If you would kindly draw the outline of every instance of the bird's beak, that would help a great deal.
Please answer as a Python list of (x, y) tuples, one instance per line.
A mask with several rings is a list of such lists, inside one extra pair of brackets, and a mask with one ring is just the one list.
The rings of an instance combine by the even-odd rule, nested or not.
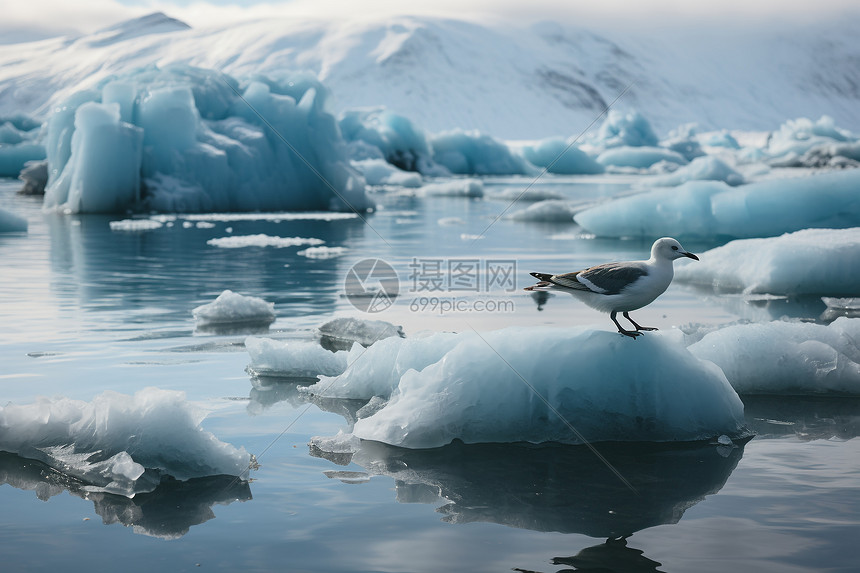
[(684, 255), (685, 256), (694, 260), (698, 261), (699, 259), (695, 254), (687, 252), (685, 252)]

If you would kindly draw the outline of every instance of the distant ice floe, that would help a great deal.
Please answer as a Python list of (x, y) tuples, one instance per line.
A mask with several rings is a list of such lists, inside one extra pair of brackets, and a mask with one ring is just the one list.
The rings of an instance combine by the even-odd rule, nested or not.
[(812, 394), (835, 393), (860, 395), (860, 319), (840, 317), (829, 325), (782, 321), (733, 325), (708, 333), (700, 340), (689, 346), (689, 351), (698, 358), (711, 361), (721, 368), (736, 391), (742, 394)]
[(343, 140), (333, 116), (325, 110), (326, 89), (310, 75), (294, 75), (276, 80), (258, 75), (242, 83), (218, 71), (177, 64), (160, 67), (153, 66), (105, 79), (93, 90), (77, 93), (55, 108), (47, 123), (45, 142), (49, 171), (44, 206), (74, 213), (123, 212), (131, 208), (173, 212), (278, 210), (364, 210), (373, 206), (365, 194), (364, 181), (348, 163)]
[(475, 131), (466, 131), (458, 129), (436, 134), (430, 137), (430, 144), (432, 148), (434, 161), (448, 169), (452, 174), (473, 175), (490, 175), (527, 174), (536, 172), (536, 168), (509, 148), (506, 144), (488, 135)]
[(724, 182), (731, 186), (741, 185), (745, 182), (743, 176), (720, 159), (713, 156), (704, 156), (693, 159), (689, 164), (682, 167), (670, 174), (660, 176), (646, 181), (647, 185), (661, 187), (671, 187), (680, 185), (688, 181), (708, 180)]
[(652, 237), (667, 236), (694, 238), (745, 238), (774, 236), (807, 228), (843, 228), (860, 226), (860, 203), (856, 199), (860, 178), (860, 169), (786, 179), (772, 179), (732, 188), (723, 182), (691, 181), (672, 189), (660, 189), (608, 202), (577, 214), (574, 220), (589, 232), (601, 237)]
[(660, 147), (619, 147), (608, 149), (600, 154), (595, 160), (605, 167), (625, 167), (639, 169), (647, 169), (660, 162), (665, 162), (679, 166), (688, 164), (687, 159), (679, 153)]
[(283, 237), (271, 236), (263, 234), (232, 236), (211, 239), (207, 241), (207, 245), (223, 248), (267, 247), (283, 248), (288, 247), (309, 245), (314, 246), (323, 244), (325, 241), (315, 238), (291, 237)]
[(487, 199), (511, 202), (534, 202), (548, 200), (556, 200), (563, 199), (564, 195), (555, 191), (534, 187), (509, 187), (497, 190), (493, 189), (488, 189), (484, 195)]
[(604, 167), (589, 155), (573, 145), (560, 138), (550, 138), (536, 143), (524, 146), (521, 151), (525, 159), (536, 166), (544, 168), (550, 173), (561, 174), (599, 174), (604, 172)]
[(828, 116), (823, 116), (815, 121), (803, 117), (786, 121), (777, 131), (773, 132), (767, 143), (766, 150), (768, 161), (772, 166), (791, 167), (860, 167), (860, 141), (849, 131), (836, 127), (834, 120)]
[(298, 251), (297, 254), (311, 259), (328, 259), (342, 256), (349, 252), (349, 249), (345, 247), (337, 247), (319, 246), (317, 247), (311, 247)]
[(123, 219), (125, 220), (111, 221), (109, 222), (110, 230), (115, 231), (139, 232), (146, 231), (155, 230), (160, 228), (164, 225), (161, 221), (153, 219)]
[(192, 314), (199, 325), (210, 325), (244, 323), (257, 323), (270, 324), (276, 319), (274, 304), (257, 297), (242, 295), (229, 290), (224, 290), (214, 301), (197, 307), (192, 310)]
[(452, 179), (452, 180), (430, 183), (426, 184), (417, 190), (417, 194), (423, 196), (436, 196), (459, 197), (480, 198), (484, 196), (484, 185), (482, 181), (477, 179)]
[(709, 286), (722, 291), (741, 291), (752, 294), (761, 293), (780, 295), (814, 295), (834, 297), (849, 297), (860, 293), (860, 227), (845, 229), (807, 229), (773, 238), (735, 240), (725, 245), (700, 254), (700, 262), (694, 265), (680, 264), (675, 271), (675, 280), (693, 284)]
[(358, 169), (363, 175), (368, 184), (376, 186), (385, 185), (398, 186), (412, 188), (421, 187), (423, 180), (419, 173), (404, 171), (382, 159), (367, 159), (360, 161), (352, 161), (352, 165)]
[(11, 232), (26, 232), (28, 229), (28, 223), (26, 219), (20, 216), (0, 208), (0, 233)]
[(594, 205), (594, 201), (578, 201), (549, 199), (536, 202), (523, 209), (508, 214), (507, 218), (517, 221), (544, 222), (573, 223), (574, 215)]
[(323, 378), (306, 391), (332, 397), (370, 399), (376, 395), (389, 400), (384, 407), (357, 421), (352, 433), (357, 437), (409, 448), (439, 447), (457, 439), (467, 443), (500, 442), (548, 442), (579, 443), (584, 439), (591, 441), (693, 441), (743, 433), (743, 405), (721, 371), (708, 362), (700, 361), (668, 337), (648, 336), (632, 344), (613, 333), (585, 328), (561, 328), (506, 329), (487, 333), (435, 334), (419, 339), (386, 338), (363, 352), (345, 373), (333, 379)]
[(41, 133), (41, 127), (39, 123), (23, 115), (18, 115), (11, 117), (0, 117), (0, 177), (16, 177), (28, 162), (37, 162), (45, 159), (45, 148), (39, 141)]
[(32, 404), (0, 406), (0, 450), (41, 461), (64, 474), (85, 482), (87, 491), (111, 493), (128, 497), (155, 490), (165, 475), (184, 480), (203, 476), (226, 475), (239, 476), (248, 470), (252, 458), (245, 450), (220, 441), (199, 426), (205, 414), (186, 401), (184, 393), (147, 387), (131, 396), (110, 391), (102, 393), (89, 402), (67, 398), (41, 398)]

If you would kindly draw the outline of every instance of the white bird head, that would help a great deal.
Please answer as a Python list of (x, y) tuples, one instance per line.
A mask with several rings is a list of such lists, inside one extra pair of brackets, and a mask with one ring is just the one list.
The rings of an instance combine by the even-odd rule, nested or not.
[(687, 257), (695, 260), (699, 260), (696, 255), (685, 250), (675, 238), (663, 237), (654, 242), (651, 249), (651, 258), (654, 260), (663, 259), (671, 261), (683, 257)]

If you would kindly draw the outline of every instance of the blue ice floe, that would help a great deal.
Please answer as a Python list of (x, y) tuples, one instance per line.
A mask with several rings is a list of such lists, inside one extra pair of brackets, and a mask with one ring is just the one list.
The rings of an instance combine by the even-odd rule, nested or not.
[(743, 434), (743, 405), (721, 371), (711, 363), (697, 359), (682, 346), (664, 336), (649, 336), (633, 343), (613, 333), (585, 328), (557, 329), (506, 329), (487, 333), (440, 333), (417, 339), (388, 338), (365, 350), (340, 377), (322, 379), (306, 391), (327, 397), (372, 399), (375, 395), (389, 401), (354, 424), (353, 436), (409, 448), (427, 448), (445, 445), (456, 439), (466, 443), (513, 442), (650, 441), (694, 441)]
[(166, 474), (180, 480), (213, 475), (239, 475), (248, 470), (252, 458), (245, 450), (220, 441), (214, 435), (199, 426), (206, 414), (186, 401), (184, 393), (147, 387), (131, 396), (109, 391), (102, 393), (89, 402), (67, 398), (41, 398), (29, 405), (10, 404), (0, 407), (0, 450), (41, 461), (69, 476), (85, 482), (89, 491), (101, 491), (131, 497), (138, 493), (153, 491)]
[(558, 174), (599, 174), (604, 172), (604, 167), (589, 155), (575, 146), (571, 145), (562, 138), (551, 138), (543, 140), (531, 145), (527, 145), (522, 148), (522, 153), (525, 159), (536, 166), (546, 168), (548, 172)]
[(793, 296), (810, 295), (837, 297), (857, 296), (860, 292), (860, 226), (846, 229), (807, 229), (777, 237), (737, 240), (700, 254), (700, 262), (694, 267), (680, 263), (675, 270), (675, 280), (710, 287), (720, 291), (740, 291), (750, 294), (767, 294)]
[(768, 237), (808, 228), (843, 228), (860, 226), (860, 201), (857, 196), (857, 189), (860, 184), (860, 170), (855, 169), (787, 179), (774, 179), (732, 187), (723, 182), (691, 181), (672, 189), (661, 189), (608, 202), (577, 214), (575, 221), (592, 234), (605, 237), (642, 237), (651, 238), (666, 235), (691, 238), (739, 238)]
[(735, 389), (742, 394), (812, 395), (830, 393), (860, 396), (860, 319), (841, 317), (829, 325), (779, 321), (775, 322), (731, 325), (705, 334), (700, 340), (689, 346), (689, 351), (698, 358), (710, 361), (720, 367)]
[(434, 161), (448, 169), (451, 173), (466, 175), (504, 175), (527, 174), (535, 172), (536, 168), (514, 152), (504, 143), (488, 135), (475, 131), (466, 131), (457, 129), (432, 135), (430, 141)]
[(349, 164), (335, 118), (325, 109), (326, 90), (316, 79), (305, 75), (293, 75), (275, 79), (256, 75), (241, 83), (220, 72), (180, 65), (151, 67), (104, 80), (96, 90), (78, 93), (59, 105), (47, 122), (46, 149), (50, 172), (44, 205), (70, 212), (120, 212), (132, 208), (170, 212), (280, 210), (364, 210), (372, 205), (364, 193), (364, 180)]
[(26, 232), (28, 229), (28, 223), (26, 219), (9, 211), (0, 208), (0, 233), (11, 232)]

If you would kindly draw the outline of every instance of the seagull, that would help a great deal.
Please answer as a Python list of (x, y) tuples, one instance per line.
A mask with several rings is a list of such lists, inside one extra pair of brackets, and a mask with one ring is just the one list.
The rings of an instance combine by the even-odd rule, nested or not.
[[(619, 333), (634, 339), (645, 331), (652, 331), (658, 328), (640, 326), (627, 314), (651, 303), (667, 289), (673, 278), (673, 261), (684, 256), (699, 261), (696, 255), (685, 250), (677, 240), (666, 237), (658, 239), (652, 246), (650, 259), (646, 261), (615, 262), (598, 265), (583, 270), (556, 275), (535, 272), (529, 273), (541, 282), (523, 289), (529, 291), (545, 291), (552, 290), (568, 292), (589, 306), (602, 312), (609, 312), (611, 319), (618, 328)], [(634, 331), (624, 330), (616, 318), (618, 311), (635, 327)]]

